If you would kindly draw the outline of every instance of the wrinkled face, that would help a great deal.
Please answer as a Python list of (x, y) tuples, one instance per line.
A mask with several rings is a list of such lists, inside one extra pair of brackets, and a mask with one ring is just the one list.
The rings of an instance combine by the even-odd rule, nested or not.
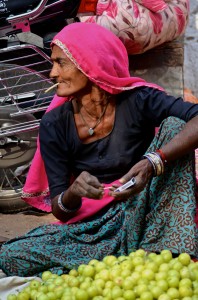
[(80, 93), (85, 89), (86, 89), (89, 84), (90, 86), (90, 82), (88, 78), (79, 70), (76, 67), (67, 57), (63, 52), (58, 46), (54, 45), (52, 51), (51, 59), (53, 63), (53, 65), (52, 69), (50, 73), (50, 77), (55, 79), (59, 84), (57, 88), (57, 95), (60, 96), (73, 96)]

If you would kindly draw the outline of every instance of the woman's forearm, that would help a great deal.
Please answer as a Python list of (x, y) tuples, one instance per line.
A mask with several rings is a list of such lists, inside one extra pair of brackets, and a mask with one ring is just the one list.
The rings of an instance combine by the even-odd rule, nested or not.
[(64, 207), (68, 210), (75, 210), (73, 211), (75, 212), (66, 212), (61, 209), (59, 203), (58, 205), (58, 200), (60, 196), (61, 195), (56, 196), (52, 201), (52, 212), (55, 217), (63, 222), (65, 222), (67, 221), (76, 214), (77, 211), (75, 211), (77, 209), (80, 208), (81, 204), (81, 197), (78, 196), (71, 193), (71, 191), (69, 187), (64, 193), (62, 197), (61, 198), (61, 202), (63, 206)]
[(174, 161), (174, 160), (179, 158), (188, 153), (198, 148), (198, 116), (196, 116), (188, 122), (187, 122), (182, 131), (181, 131), (168, 143), (161, 148), (168, 162)]

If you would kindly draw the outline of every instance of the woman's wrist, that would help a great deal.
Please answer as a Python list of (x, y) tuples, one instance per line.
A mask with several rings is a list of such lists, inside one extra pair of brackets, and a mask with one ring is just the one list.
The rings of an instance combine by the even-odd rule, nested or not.
[(147, 154), (143, 155), (143, 158), (145, 158), (149, 161), (153, 168), (153, 175), (154, 177), (159, 176), (164, 173), (164, 162), (162, 160), (160, 155), (158, 154), (160, 153), (152, 152), (150, 153), (145, 153)]
[(154, 171), (153, 166), (147, 158), (143, 158), (147, 161), (148, 168), (147, 166), (147, 174), (148, 178), (152, 178), (154, 175)]
[(71, 194), (69, 190), (63, 192), (59, 195), (57, 203), (59, 208), (63, 211), (67, 213), (70, 213), (78, 211), (81, 207), (82, 203), (82, 201), (81, 197)]

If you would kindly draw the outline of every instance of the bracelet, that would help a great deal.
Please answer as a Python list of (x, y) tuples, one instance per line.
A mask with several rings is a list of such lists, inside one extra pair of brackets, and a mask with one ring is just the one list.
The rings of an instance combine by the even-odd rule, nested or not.
[(156, 152), (157, 154), (158, 152), (160, 156), (163, 162), (163, 163), (167, 163), (167, 161), (166, 157), (164, 153), (161, 149), (157, 149)]
[(156, 176), (157, 172), (156, 166), (155, 165), (153, 161), (149, 156), (150, 155), (143, 155), (143, 158), (147, 158), (151, 164), (153, 168), (154, 173), (153, 174), (154, 178)]
[(64, 192), (63, 192), (59, 195), (58, 200), (58, 202), (57, 203), (59, 208), (63, 211), (67, 213), (70, 213), (78, 211), (81, 207), (82, 205), (82, 200), (81, 202), (79, 206), (80, 207), (78, 207), (75, 209), (68, 209), (63, 205), (62, 201), (64, 194)]
[(150, 152), (152, 153), (148, 153), (144, 155), (143, 154), (143, 158), (147, 158), (152, 165), (153, 167), (154, 173), (153, 177), (159, 176), (164, 173), (164, 165), (162, 160), (159, 154), (158, 154), (154, 152)]

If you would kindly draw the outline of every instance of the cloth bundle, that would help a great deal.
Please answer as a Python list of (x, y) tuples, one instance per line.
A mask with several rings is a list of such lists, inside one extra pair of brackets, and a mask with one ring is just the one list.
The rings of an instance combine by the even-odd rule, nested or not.
[(183, 34), (187, 25), (189, 13), (189, 0), (125, 0), (127, 1), (119, 0), (98, 0), (95, 16), (80, 16), (80, 22), (89, 22), (96, 23), (110, 30), (120, 38), (126, 47), (129, 54), (139, 54), (164, 43), (165, 42), (171, 41)]
[(35, 279), (40, 281), (42, 280), (38, 277), (23, 277), (15, 276), (12, 276), (8, 277), (0, 278), (0, 299), (3, 300), (7, 300), (7, 297), (12, 294), (16, 295), (26, 287), (29, 285), (29, 281)]

